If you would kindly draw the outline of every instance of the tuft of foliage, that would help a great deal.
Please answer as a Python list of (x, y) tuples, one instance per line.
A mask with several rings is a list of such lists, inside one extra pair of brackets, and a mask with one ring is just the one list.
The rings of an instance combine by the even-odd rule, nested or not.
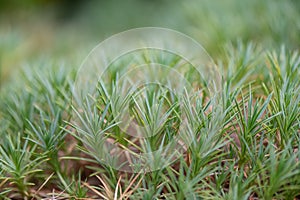
[[(118, 73), (108, 78), (112, 82), (109, 87), (100, 80), (97, 90), (97, 95), (82, 99), (71, 91), (75, 80), (74, 69), (54, 66), (49, 69), (38, 69), (24, 68), (21, 85), (12, 89), (3, 89), (1, 94), (0, 133), (0, 198), (54, 198), (78, 199), (82, 198), (107, 199), (222, 199), (291, 199), (298, 198), (300, 194), (299, 134), (300, 126), (300, 57), (298, 52), (291, 52), (282, 46), (280, 51), (265, 51), (251, 43), (245, 45), (238, 41), (237, 45), (231, 44), (225, 48), (226, 56), (219, 59), (218, 66), (222, 71), (223, 79), (222, 90), (216, 96), (208, 97), (203, 90), (194, 90), (190, 94), (179, 97), (162, 87), (151, 87), (134, 94), (135, 89), (117, 86)], [(160, 153), (146, 159), (151, 166), (160, 166), (162, 149), (178, 132), (177, 124), (181, 122), (183, 115), (188, 122), (186, 132), (190, 142), (188, 149), (168, 165), (146, 173), (137, 164), (135, 171), (140, 169), (140, 173), (132, 173), (119, 171), (113, 167), (116, 161), (109, 152), (102, 150), (108, 140), (119, 145), (129, 152), (147, 152), (155, 150)], [(118, 126), (122, 118), (116, 113), (128, 103), (131, 116), (135, 118), (137, 123), (145, 127), (146, 133), (158, 133), (145, 139), (135, 139), (127, 134)], [(191, 81), (198, 81), (188, 70), (184, 76), (192, 77)], [(222, 105), (218, 109), (214, 106), (217, 100)], [(177, 58), (163, 61), (175, 63)], [(198, 87), (204, 86), (199, 79)], [(120, 94), (128, 95), (121, 98)], [(73, 101), (71, 96), (77, 96)]]

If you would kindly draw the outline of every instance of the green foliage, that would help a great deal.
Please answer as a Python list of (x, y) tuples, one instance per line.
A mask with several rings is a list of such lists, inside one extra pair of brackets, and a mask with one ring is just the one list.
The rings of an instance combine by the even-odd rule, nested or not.
[[(4, 26), (0, 21), (0, 199), (186, 199), (296, 199), (300, 197), (300, 136), (300, 80), (299, 29), (299, 2), (290, 0), (212, 1), (205, 0), (181, 2), (137, 1), (134, 7), (127, 3), (120, 3), (123, 12), (115, 10), (110, 2), (81, 3), (94, 9), (74, 15), (75, 24), (55, 24), (56, 28), (51, 34), (49, 30), (53, 28), (50, 22), (38, 28), (41, 33), (37, 34), (33, 28), (35, 23), (26, 23), (26, 28), (9, 30), (10, 24)], [(98, 82), (95, 95), (84, 97), (74, 89), (77, 69), (88, 46), (81, 43), (95, 44), (100, 35), (116, 32), (132, 27), (149, 25), (171, 27), (190, 34), (203, 44), (216, 62), (222, 76), (221, 91), (214, 96), (209, 96), (206, 84), (192, 69), (180, 62), (180, 57), (153, 50), (135, 54), (136, 63), (131, 62), (131, 55), (124, 55), (124, 62), (115, 61)], [(180, 96), (166, 87), (149, 86), (145, 89), (120, 83), (126, 67), (151, 62), (161, 63), (179, 71), (191, 84), (192, 88)], [(142, 153), (157, 151), (142, 160), (154, 171), (142, 168), (136, 160), (130, 161), (125, 153), (113, 154), (116, 146), (137, 158)], [(123, 118), (138, 125), (148, 137), (140, 138), (126, 134), (132, 127), (122, 124)], [(137, 173), (118, 171), (118, 162), (125, 158)], [(187, 145), (173, 153), (173, 141), (180, 132), (185, 132), (181, 138)], [(157, 71), (148, 77), (165, 77), (165, 72)], [(45, 42), (54, 43), (43, 46), (43, 40), (37, 35), (45, 35)], [(165, 148), (170, 148), (168, 157), (164, 157)], [(88, 38), (74, 36), (74, 32), (84, 35)], [(34, 35), (33, 39), (26, 41), (27, 35)], [(128, 110), (128, 116), (121, 115), (124, 110)], [(113, 148), (104, 150), (106, 144)], [(45, 48), (54, 50), (45, 53)], [(148, 13), (156, 16), (150, 19)], [(128, 20), (123, 23), (125, 14)], [(25, 62), (25, 67), (18, 67)], [(181, 123), (186, 125), (182, 130)], [(112, 15), (112, 10), (118, 14)], [(84, 48), (78, 53), (78, 48)]]
[[(226, 49), (227, 57), (220, 59), (219, 65), (223, 70), (223, 87), (221, 93), (209, 98), (202, 89), (180, 97), (163, 87), (149, 87), (148, 90), (124, 87), (118, 83), (118, 73), (108, 86), (100, 81), (97, 90), (97, 95), (81, 99), (78, 94), (71, 94), (77, 98), (72, 99), (70, 90), (73, 86), (74, 76), (72, 71), (54, 67), (46, 70), (25, 68), (22, 79), (24, 83), (21, 88), (15, 87), (10, 93), (6, 88), (1, 96), (1, 121), (0, 125), (1, 137), (0, 156), (1, 172), (0, 184), (2, 197), (20, 198), (37, 197), (44, 188), (54, 187), (57, 192), (52, 192), (51, 196), (70, 198), (120, 198), (151, 199), (156, 198), (179, 199), (246, 199), (254, 197), (269, 199), (293, 198), (300, 194), (299, 182), (300, 178), (299, 167), (299, 106), (300, 100), (299, 91), (300, 83), (298, 78), (300, 59), (298, 52), (289, 52), (284, 48), (279, 52), (266, 53), (252, 44), (244, 45), (238, 41), (237, 46), (231, 45)], [(111, 166), (118, 165), (118, 159), (114, 159), (103, 147), (108, 140), (121, 144), (122, 148), (129, 151), (147, 152), (155, 150), (159, 153), (147, 159), (151, 167), (160, 166), (162, 150), (177, 134), (179, 126), (175, 125), (183, 121), (183, 116), (188, 122), (186, 129), (186, 140), (190, 145), (183, 155), (166, 166), (151, 172), (134, 174), (119, 171)], [(124, 109), (128, 106), (131, 117), (148, 133), (158, 133), (145, 139), (135, 141), (119, 126), (122, 120), (119, 110)], [(215, 106), (216, 101), (221, 103), (220, 107)], [(190, 70), (185, 77), (191, 77), (189, 73), (194, 73)], [(137, 164), (135, 170), (141, 170)], [(123, 97), (119, 94), (128, 94)], [(76, 168), (81, 169), (79, 174)]]
[(4, 177), (1, 177), (2, 180), (5, 179), (13, 186), (13, 190), (19, 193), (24, 197), (30, 196), (29, 187), (33, 185), (31, 178), (38, 173), (42, 171), (40, 167), (43, 162), (45, 162), (45, 156), (42, 154), (36, 154), (35, 152), (36, 146), (28, 146), (28, 140), (22, 141), (19, 133), (13, 139), (12, 135), (8, 135), (2, 142), (0, 148), (1, 157), (0, 162), (1, 168), (3, 172)]

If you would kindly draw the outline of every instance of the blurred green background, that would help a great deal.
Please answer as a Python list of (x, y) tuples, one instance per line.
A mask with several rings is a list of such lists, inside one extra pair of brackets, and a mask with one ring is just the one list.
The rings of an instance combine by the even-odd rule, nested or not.
[(221, 56), (225, 45), (240, 40), (245, 43), (250, 41), (258, 44), (265, 48), (277, 48), (284, 45), (291, 49), (298, 49), (300, 38), (300, 0), (294, 0), (188, 0), (184, 1), (174, 0), (129, 0), (93, 1), (75, 0), (71, 1), (63, 0), (0, 0), (0, 85), (7, 81), (12, 73), (22, 65), (36, 63), (37, 61), (44, 62), (63, 60), (78, 66), (90, 50), (102, 40), (118, 32), (137, 27), (154, 26), (171, 28), (187, 34), (199, 41), (212, 56)]

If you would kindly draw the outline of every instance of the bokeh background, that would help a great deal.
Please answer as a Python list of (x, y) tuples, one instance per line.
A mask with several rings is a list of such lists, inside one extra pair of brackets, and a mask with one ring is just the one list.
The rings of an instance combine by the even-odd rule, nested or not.
[(264, 48), (278, 48), (283, 45), (290, 49), (298, 49), (300, 42), (300, 0), (294, 0), (191, 0), (182, 1), (178, 0), (130, 0), (92, 1), (76, 0), (71, 1), (63, 0), (0, 0), (0, 88), (13, 77), (14, 72), (18, 71), (24, 65), (34, 65), (38, 63), (62, 61), (79, 67), (81, 62), (91, 49), (104, 39), (116, 33), (137, 27), (156, 26), (170, 28), (186, 33), (200, 42), (213, 58), (221, 56), (225, 46), (240, 41), (244, 43), (252, 42), (258, 44)]

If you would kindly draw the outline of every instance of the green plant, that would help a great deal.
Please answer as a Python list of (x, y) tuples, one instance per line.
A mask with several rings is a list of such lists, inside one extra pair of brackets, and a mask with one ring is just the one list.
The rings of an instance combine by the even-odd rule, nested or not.
[(19, 134), (13, 138), (10, 134), (4, 138), (0, 147), (1, 158), (0, 161), (1, 169), (2, 167), (4, 177), (0, 179), (7, 179), (7, 183), (8, 182), (16, 186), (13, 190), (15, 191), (24, 197), (30, 197), (30, 193), (27, 187), (34, 185), (31, 179), (33, 176), (42, 171), (40, 167), (42, 163), (46, 161), (45, 156), (41, 154), (36, 155), (35, 150), (36, 146), (29, 147), (27, 139), (23, 140)]
[[(27, 0), (1, 2), (0, 23), (0, 199), (180, 199), (300, 199), (300, 136), (300, 56), (299, 52), (300, 32), (299, 0), (238, 0), (216, 1), (207, 0), (165, 1), (147, 1), (133, 0), (129, 2), (103, 1), (82, 1), (76, 9), (73, 3)], [(82, 96), (81, 92), (86, 93), (90, 92), (89, 88), (79, 92), (78, 77), (90, 73), (83, 68), (77, 78), (78, 68), (92, 47), (112, 33), (143, 26), (170, 27), (193, 37), (202, 44), (214, 60), (222, 78), (219, 90), (213, 96), (206, 80), (182, 57), (171, 52), (151, 49), (129, 52), (112, 61), (103, 75), (95, 74), (99, 80), (95, 85), (95, 93)], [(126, 70), (152, 63), (168, 66), (167, 70), (146, 71), (142, 80), (134, 70), (125, 75)], [(190, 83), (180, 91), (169, 89), (182, 81), (171, 73), (173, 69)], [(162, 79), (164, 84), (131, 85), (130, 80), (146, 81)], [(178, 41), (174, 40), (170, 46), (176, 46)], [(55, 8), (63, 8), (63, 17), (60, 11)], [(82, 83), (89, 85), (89, 79)]]

